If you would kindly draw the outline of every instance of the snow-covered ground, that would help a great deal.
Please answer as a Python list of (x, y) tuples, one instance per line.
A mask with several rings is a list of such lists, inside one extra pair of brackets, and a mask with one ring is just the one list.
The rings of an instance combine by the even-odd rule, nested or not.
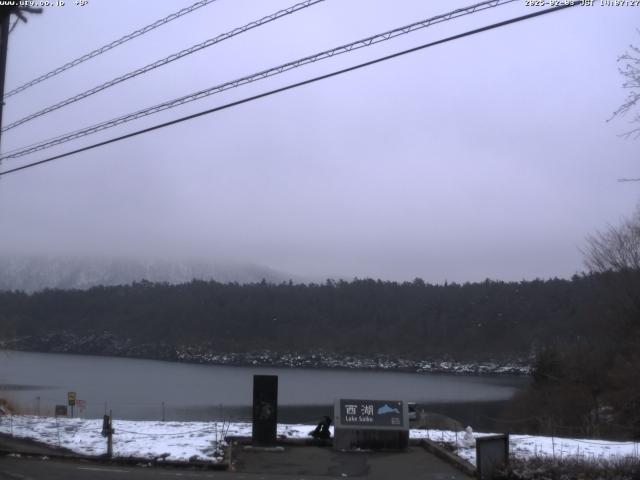
[[(222, 457), (223, 438), (228, 435), (251, 436), (251, 423), (131, 421), (115, 420), (112, 426), (115, 430), (113, 446), (115, 456), (151, 459), (164, 458), (168, 461), (185, 461), (192, 460), (220, 462)], [(79, 454), (96, 456), (106, 453), (107, 441), (101, 434), (102, 419), (78, 419), (26, 416), (0, 416), (0, 433), (9, 434), (22, 438), (28, 438), (51, 445), (63, 447)], [(510, 435), (510, 451), (517, 457), (524, 458), (534, 456), (577, 457), (588, 460), (611, 459), (617, 457), (640, 457), (640, 442), (612, 442), (600, 440), (574, 439), (521, 435)], [(458, 446), (456, 454), (475, 465), (475, 448), (462, 447), (462, 432), (411, 429), (410, 438), (425, 438)], [(279, 424), (277, 434), (291, 438), (306, 438), (314, 426), (295, 424)], [(485, 433), (474, 433), (475, 438), (491, 434)]]
[[(114, 420), (113, 450), (114, 456), (143, 458), (147, 459), (164, 458), (168, 461), (185, 461), (192, 460), (218, 462), (222, 460), (224, 437), (230, 435), (251, 436), (251, 423), (195, 422), (171, 422)], [(107, 450), (107, 440), (102, 435), (102, 419), (59, 418), (15, 415), (0, 417), (0, 432), (22, 438), (27, 438), (51, 445), (65, 448), (79, 454), (96, 456), (105, 454)], [(278, 425), (278, 435), (284, 435), (289, 438), (304, 438), (313, 427), (306, 425), (283, 425)]]
[[(587, 460), (597, 460), (629, 457), (640, 458), (640, 442), (614, 442), (602, 440), (553, 437), (526, 435), (515, 435), (510, 435), (510, 453), (518, 458), (525, 458), (538, 456), (562, 458), (571, 457)], [(464, 432), (459, 432), (436, 430), (423, 430), (411, 429), (410, 438), (428, 438), (433, 441), (447, 444), (456, 448), (457, 455), (474, 465), (476, 464), (476, 454), (475, 447), (469, 448), (462, 446), (462, 440)], [(474, 438), (495, 434), (474, 432)]]

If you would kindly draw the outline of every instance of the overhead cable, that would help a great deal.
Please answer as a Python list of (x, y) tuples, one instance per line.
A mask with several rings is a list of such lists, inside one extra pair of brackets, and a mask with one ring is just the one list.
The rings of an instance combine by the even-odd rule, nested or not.
[(217, 0), (200, 0), (192, 5), (169, 15), (133, 32), (94, 50), (28, 82), (4, 94), (3, 98), (6, 99), (28, 88), (55, 76), (88, 60), (106, 52), (133, 39), (181, 17), (209, 4)]
[(252, 29), (256, 28), (303, 9), (324, 1), (326, 0), (306, 0), (292, 6), (269, 15), (202, 42), (158, 60), (138, 69), (115, 78), (57, 103), (9, 124), (2, 128), (2, 132), (9, 130), (41, 116), (52, 112), (88, 97), (106, 89), (168, 64), (189, 55), (216, 44)]
[(246, 76), (227, 82), (135, 112), (131, 113), (72, 132), (19, 149), (0, 156), (0, 161), (5, 159), (16, 158), (41, 150), (48, 148), (125, 123), (134, 120), (219, 93), (234, 88), (286, 72), (304, 65), (327, 59), (348, 52), (373, 45), (439, 23), (487, 9), (511, 3), (518, 0), (489, 0), (462, 8), (375, 35), (305, 57)]
[(343, 74), (434, 46), (505, 26), (569, 8), (580, 4), (576, 3), (563, 5), (535, 12), (468, 31), (382, 57), (353, 66), (265, 92), (203, 111), (150, 127), (64, 153), (8, 170), (0, 172), (0, 176), (20, 171), (103, 146), (186, 121), (273, 95)]

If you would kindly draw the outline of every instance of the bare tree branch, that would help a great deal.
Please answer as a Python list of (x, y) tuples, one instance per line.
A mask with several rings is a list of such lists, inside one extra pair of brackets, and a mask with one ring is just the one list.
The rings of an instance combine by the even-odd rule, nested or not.
[[(627, 95), (624, 101), (612, 114), (607, 120), (607, 123), (617, 117), (623, 117), (629, 113), (640, 104), (640, 47), (631, 44), (628, 51), (618, 58), (618, 69), (624, 80), (622, 85), (623, 89), (630, 90)], [(619, 135), (624, 138), (640, 138), (640, 127), (636, 127)], [(630, 121), (631, 124), (640, 124), (640, 114), (635, 114)], [(636, 31), (640, 34), (640, 30)]]
[(640, 209), (638, 209), (632, 218), (626, 220), (618, 227), (609, 227), (605, 232), (598, 232), (587, 237), (588, 246), (585, 255), (585, 263), (589, 270), (596, 273), (634, 271), (640, 270)]

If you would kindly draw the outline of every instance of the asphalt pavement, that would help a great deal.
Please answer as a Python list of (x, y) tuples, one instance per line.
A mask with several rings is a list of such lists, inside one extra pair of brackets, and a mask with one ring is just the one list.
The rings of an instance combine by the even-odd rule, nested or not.
[(398, 479), (416, 479), (461, 480), (471, 478), (419, 446), (412, 446), (401, 452), (386, 451), (374, 452), (370, 451), (342, 452), (325, 447), (291, 446), (281, 450), (260, 450), (238, 446), (233, 452), (235, 471), (247, 474), (263, 474), (267, 479), (271, 475), (288, 475), (288, 479), (326, 478), (359, 478), (371, 480)]
[(419, 447), (411, 447), (403, 452), (337, 452), (328, 447), (315, 447), (295, 446), (276, 451), (245, 450), (240, 448), (234, 453), (235, 461), (231, 471), (204, 470), (190, 467), (169, 467), (140, 465), (136, 466), (74, 459), (52, 459), (45, 456), (0, 456), (0, 479), (21, 480), (34, 480), (135, 479), (146, 480), (168, 478), (209, 478), (223, 480), (322, 480), (352, 478), (372, 480), (390, 479), (397, 480), (408, 479), (459, 480), (471, 478)]
[(228, 479), (233, 480), (242, 478), (248, 480), (249, 477), (228, 475), (227, 472), (199, 471), (182, 468), (126, 466), (115, 464), (104, 464), (92, 461), (82, 460), (43, 459), (44, 457), (19, 457), (5, 456), (0, 459), (0, 480), (9, 480), (107, 480), (132, 479), (147, 480), (167, 478), (201, 478)]
[(74, 455), (72, 451), (62, 448), (58, 448), (30, 440), (9, 436), (11, 435), (0, 434), (0, 454), (10, 452), (20, 452), (35, 455), (45, 456)]

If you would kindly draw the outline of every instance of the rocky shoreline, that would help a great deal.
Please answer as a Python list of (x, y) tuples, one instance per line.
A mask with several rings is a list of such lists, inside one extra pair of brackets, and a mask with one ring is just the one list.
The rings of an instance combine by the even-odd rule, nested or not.
[(361, 355), (348, 355), (325, 351), (303, 352), (277, 352), (266, 350), (247, 352), (218, 352), (210, 345), (171, 345), (164, 343), (136, 343), (129, 339), (122, 339), (109, 332), (80, 335), (68, 332), (57, 332), (38, 336), (29, 336), (0, 341), (0, 349), (38, 352), (111, 356), (214, 365), (291, 368), (336, 369), (347, 369), (471, 375), (529, 375), (531, 371), (531, 359), (514, 359), (506, 361), (491, 360), (479, 362), (462, 362), (449, 359), (412, 359), (383, 356), (373, 358)]

